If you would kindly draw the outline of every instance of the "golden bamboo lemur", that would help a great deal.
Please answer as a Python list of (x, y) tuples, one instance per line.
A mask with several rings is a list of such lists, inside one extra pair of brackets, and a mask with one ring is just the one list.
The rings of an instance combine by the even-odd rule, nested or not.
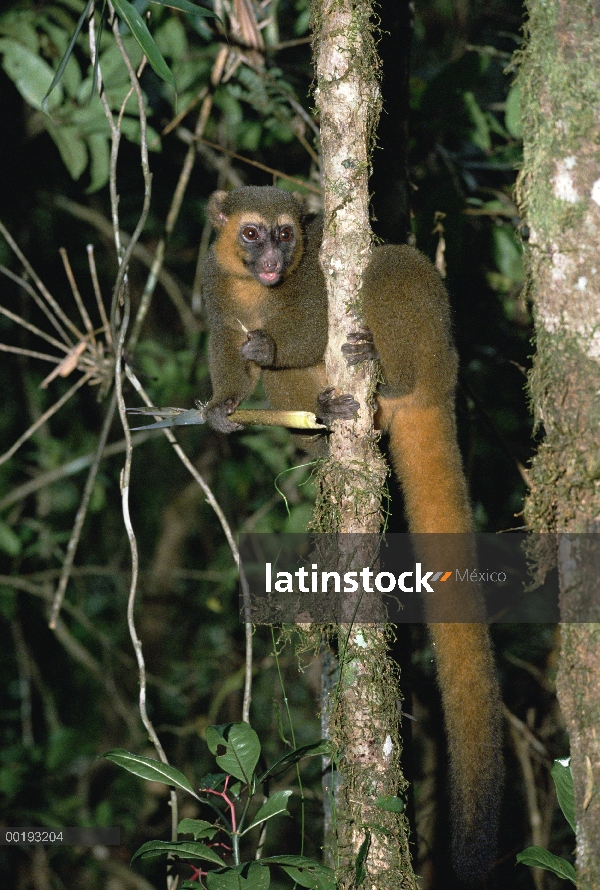
[[(228, 433), (240, 427), (228, 417), (254, 389), (261, 371), (266, 394), (274, 408), (314, 411), (326, 424), (338, 417), (351, 418), (359, 406), (350, 395), (335, 396), (327, 384), (323, 357), (327, 342), (327, 297), (319, 257), (323, 218), (306, 216), (302, 198), (272, 187), (250, 187), (213, 194), (207, 212), (218, 233), (203, 270), (203, 294), (210, 333), (209, 359), (213, 396), (207, 406), (206, 419), (215, 429)], [(471, 533), (472, 515), (457, 442), (454, 410), (457, 358), (452, 339), (448, 297), (439, 275), (426, 257), (409, 246), (385, 246), (374, 249), (362, 286), (362, 309), (386, 382), (378, 391), (377, 427), (389, 432), (392, 461), (403, 491), (411, 533)], [(430, 623), (449, 741), (454, 829), (454, 857), (457, 873), (469, 881), (486, 875), (494, 854), (502, 773), (499, 691), (487, 627), (481, 623), (477, 590), (468, 595), (473, 598), (473, 623)], [(350, 362), (363, 359), (371, 347), (367, 331), (352, 335), (344, 348)]]

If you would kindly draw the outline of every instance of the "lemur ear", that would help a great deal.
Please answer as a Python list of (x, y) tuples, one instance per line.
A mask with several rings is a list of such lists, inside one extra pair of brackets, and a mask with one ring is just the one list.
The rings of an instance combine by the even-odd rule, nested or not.
[(228, 196), (228, 191), (220, 190), (214, 192), (211, 196), (208, 203), (206, 211), (207, 216), (212, 224), (216, 228), (221, 228), (228, 222), (228, 217), (223, 208), (224, 203)]
[(298, 192), (291, 192), (292, 196), (298, 205), (300, 210), (303, 215), (306, 213), (306, 199), (304, 195)]

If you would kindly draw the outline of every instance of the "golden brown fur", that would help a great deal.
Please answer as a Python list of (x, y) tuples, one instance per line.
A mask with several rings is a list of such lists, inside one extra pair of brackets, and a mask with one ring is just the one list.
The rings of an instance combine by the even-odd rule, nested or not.
[[(208, 210), (218, 232), (204, 272), (204, 293), (211, 336), (209, 355), (214, 396), (208, 406), (208, 419), (218, 430), (231, 431), (228, 415), (253, 391), (261, 365), (265, 390), (273, 407), (324, 412), (317, 400), (327, 385), (323, 357), (327, 339), (327, 302), (324, 279), (318, 261), (323, 221), (305, 217), (301, 201), (285, 192), (270, 188), (243, 188), (230, 193), (215, 193)], [(392, 463), (402, 488), (411, 533), (461, 533), (463, 557), (474, 562), (471, 509), (457, 441), (454, 410), (457, 358), (452, 340), (448, 295), (436, 271), (424, 256), (409, 246), (376, 247), (363, 282), (361, 297), (364, 319), (373, 336), (385, 382), (378, 392), (377, 425), (389, 433)], [(481, 879), (489, 868), (494, 854), (498, 805), (502, 781), (499, 690), (488, 631), (484, 622), (477, 587), (453, 591), (466, 608), (471, 623), (444, 623), (445, 614), (435, 601), (427, 607), (449, 739), (454, 823), (454, 854), (457, 871), (467, 879)], [(273, 287), (261, 282), (260, 249), (243, 241), (242, 228), (249, 223), (261, 232), (259, 240), (273, 263), (282, 263), (281, 277)], [(275, 350), (262, 364), (241, 354), (248, 332)], [(294, 228), (293, 256), (279, 237), (282, 221)], [(437, 558), (443, 543), (424, 534), (417, 548), (425, 556), (432, 545)], [(457, 555), (452, 543), (447, 551), (452, 565)], [(451, 593), (452, 580), (445, 589)]]

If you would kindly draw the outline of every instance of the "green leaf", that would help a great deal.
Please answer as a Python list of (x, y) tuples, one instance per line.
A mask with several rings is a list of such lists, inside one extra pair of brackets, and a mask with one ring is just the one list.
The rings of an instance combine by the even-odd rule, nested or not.
[(186, 859), (199, 859), (208, 861), (221, 866), (225, 865), (224, 861), (212, 849), (201, 843), (195, 842), (181, 842), (149, 841), (141, 846), (135, 853), (131, 861), (132, 862), (138, 859), (147, 859), (154, 858), (168, 853), (172, 853)]
[(493, 228), (493, 241), (494, 257), (497, 268), (506, 280), (506, 290), (518, 283), (522, 282), (524, 277), (522, 254), (522, 246), (511, 225), (500, 225)]
[(555, 786), (559, 805), (572, 830), (576, 832), (576, 825), (574, 809), (574, 796), (573, 777), (570, 765), (559, 760), (555, 760), (552, 768), (551, 773)]
[(108, 182), (110, 166), (110, 154), (109, 141), (106, 135), (101, 133), (91, 133), (87, 139), (87, 143), (90, 157), (91, 167), (90, 171), (91, 181), (86, 193), (92, 193), (98, 190)]
[(206, 731), (206, 740), (210, 751), (215, 755), (218, 766), (228, 773), (250, 785), (252, 781), (255, 768), (259, 758), (261, 749), (257, 733), (246, 723), (236, 723), (217, 726), (208, 727)]
[(375, 806), (389, 812), (400, 813), (404, 812), (405, 807), (405, 803), (400, 797), (389, 795), (388, 795), (378, 797), (375, 801)]
[[(0, 53), (3, 57), (2, 66), (8, 76), (14, 83), (21, 96), (35, 109), (41, 110), (46, 95), (53, 80), (54, 70), (36, 53), (32, 51), (22, 44), (9, 38), (0, 38)], [(52, 107), (56, 107), (62, 102), (63, 94), (62, 88), (55, 96), (55, 100)]]
[(67, 64), (71, 56), (76, 42), (84, 22), (86, 21), (90, 10), (93, 4), (94, 0), (88, 0), (84, 9), (77, 23), (74, 33), (68, 46), (61, 60), (58, 68), (43, 98), (42, 103), (45, 111), (47, 107), (47, 101), (50, 94), (60, 81)]
[(39, 40), (35, 25), (36, 23), (36, 13), (31, 9), (24, 9), (18, 10), (14, 9), (3, 14), (0, 18), (0, 33), (5, 36), (13, 38), (18, 42), (25, 46), (32, 51), (37, 52), (39, 45)]
[(206, 880), (208, 890), (268, 890), (270, 883), (270, 872), (268, 868), (263, 866), (262, 861), (248, 863), (222, 871), (207, 873)]
[(21, 549), (21, 541), (18, 536), (10, 526), (4, 522), (0, 520), (0, 550), (9, 556), (13, 557), (18, 555)]
[(505, 108), (505, 126), (510, 135), (516, 139), (520, 139), (522, 135), (521, 93), (521, 86), (519, 82), (511, 86), (506, 99)]
[(540, 867), (547, 870), (564, 879), (569, 880), (576, 886), (576, 875), (574, 867), (567, 861), (541, 848), (533, 846), (526, 849), (517, 855), (517, 862), (529, 866)]
[(155, 43), (143, 19), (133, 5), (126, 0), (113, 0), (113, 4), (118, 15), (127, 25), (143, 51), (152, 67), (157, 75), (175, 88), (176, 84), (172, 73)]
[(331, 750), (330, 743), (323, 739), (318, 742), (302, 746), (286, 754), (265, 771), (258, 779), (258, 783), (262, 783), (267, 777), (276, 773), (278, 775), (290, 766), (297, 762), (305, 756), (317, 756), (330, 754)]
[(174, 8), (187, 13), (203, 17), (211, 17), (219, 21), (220, 20), (216, 13), (204, 7), (197, 6), (197, 5), (186, 0), (151, 0), (161, 6)]
[(361, 844), (355, 862), (355, 880), (356, 886), (362, 885), (366, 877), (366, 870), (365, 865), (371, 842), (371, 836), (370, 832), (367, 832), (365, 838)]
[(140, 755), (136, 755), (121, 749), (113, 749), (102, 756), (136, 775), (147, 780), (166, 784), (181, 788), (199, 799), (186, 777), (172, 766)]
[(88, 153), (85, 141), (81, 136), (78, 128), (69, 126), (60, 126), (48, 125), (47, 130), (52, 139), (58, 147), (61, 157), (67, 169), (73, 180), (78, 180), (88, 164)]
[(218, 829), (210, 823), (204, 820), (185, 818), (180, 821), (177, 829), (178, 835), (183, 834), (192, 834), (196, 841), (202, 838), (207, 838), (211, 840), (217, 832)]
[(279, 865), (291, 878), (302, 886), (312, 888), (316, 890), (335, 890), (336, 884), (334, 871), (326, 866), (307, 857), (301, 856), (287, 856), (283, 855), (269, 857), (259, 860), (263, 863)]
[(288, 815), (287, 810), (288, 800), (292, 793), (292, 790), (282, 790), (272, 794), (260, 808), (253, 820), (250, 826), (240, 833), (242, 836), (259, 824), (281, 813)]
[(471, 138), (472, 142), (484, 151), (489, 152), (492, 148), (490, 133), (489, 122), (487, 117), (478, 104), (474, 94), (470, 91), (466, 91), (463, 95), (463, 101), (471, 122), (475, 128), (471, 134)]

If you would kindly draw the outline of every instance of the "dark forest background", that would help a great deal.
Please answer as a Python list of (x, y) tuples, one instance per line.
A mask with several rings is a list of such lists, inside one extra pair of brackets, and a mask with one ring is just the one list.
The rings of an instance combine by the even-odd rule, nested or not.
[[(119, 489), (123, 435), (117, 419), (108, 436), (113, 448), (100, 465), (69, 582), (59, 635), (48, 630), (48, 613), (108, 401), (101, 387), (83, 386), (0, 466), (0, 825), (121, 826), (120, 848), (3, 849), (0, 882), (19, 889), (165, 886), (164, 861), (127, 867), (136, 847), (171, 831), (167, 789), (127, 774), (98, 756), (116, 746), (154, 757), (137, 716), (137, 672), (125, 620), (130, 564)], [(409, 78), (403, 61), (409, 13), (406, 3), (380, 2), (384, 109), (373, 159), (373, 229), (384, 240), (416, 239), (417, 247), (445, 264), (461, 368), (457, 411), (478, 531), (521, 529), (528, 461), (535, 446), (525, 382), (533, 348), (530, 311), (522, 286), (521, 230), (513, 196), (520, 155), (519, 92), (511, 59), (522, 38), (523, 8), (517, 1), (418, 0), (413, 25)], [(211, 237), (204, 210), (212, 190), (244, 183), (296, 188), (281, 173), (305, 183), (309, 200), (318, 204), (308, 0), (272, 0), (257, 63), (226, 61), (228, 78), (213, 76), (225, 43), (214, 22), (153, 5), (150, 29), (176, 80), (177, 93), (148, 66), (142, 76), (151, 130), (152, 204), (141, 242), (152, 255), (160, 239), (201, 107), (209, 113), (181, 208), (166, 249), (167, 291), (160, 281), (130, 362), (155, 404), (188, 407), (210, 396), (202, 306), (195, 281)], [(77, 0), (5, 4), (0, 17), (0, 219), (67, 316), (82, 326), (58, 249), (64, 247), (94, 327), (100, 324), (89, 272), (87, 246), (93, 244), (101, 289), (108, 303), (116, 272), (108, 183), (108, 129), (90, 95), (92, 76), (85, 27), (47, 114), (40, 104), (49, 70), (56, 71), (84, 5)], [(215, 515), (160, 433), (138, 437), (132, 471), (131, 510), (140, 549), (141, 575), (138, 623), (149, 670), (149, 711), (171, 762), (196, 783), (215, 766), (203, 739), (207, 725), (240, 720), (245, 655), (235, 565)], [(574, 843), (555, 806), (549, 767), (568, 748), (553, 693), (555, 630), (549, 626), (500, 625), (493, 629), (507, 712), (507, 783), (499, 862), (489, 886), (523, 888), (560, 886), (515, 864), (515, 855), (530, 843), (535, 822), (553, 853), (568, 855)], [(306, 528), (314, 498), (310, 467), (286, 430), (250, 430), (228, 437), (195, 425), (177, 432), (180, 443), (212, 488), (234, 531), (292, 532)], [(430, 648), (424, 628), (399, 629), (396, 652), (402, 668), (405, 719), (407, 776), (414, 782), (415, 867), (430, 888), (452, 887), (444, 866), (448, 833), (443, 726)], [(266, 764), (285, 753), (290, 737), (288, 706), (297, 746), (319, 739), (319, 662), (313, 652), (296, 654), (291, 636), (259, 628), (254, 635), (255, 669), (251, 723), (260, 736)], [(52, 365), (28, 354), (0, 352), (1, 436), (3, 454), (80, 376), (78, 371), (39, 388)], [(134, 112), (120, 150), (117, 175), (122, 230), (132, 232), (139, 216), (143, 192)], [(304, 850), (319, 859), (321, 839), (320, 760), (302, 764), (305, 802)], [(4, 274), (0, 305), (31, 325), (56, 335), (22, 284)], [(294, 787), (290, 813), (267, 839), (267, 852), (298, 852), (300, 796), (290, 773), (281, 787)], [(0, 317), (0, 341), (12, 348), (54, 352), (31, 330), (4, 313)], [(134, 257), (130, 273), (131, 298), (135, 307), (146, 284), (147, 263)], [(101, 46), (116, 95), (124, 90), (107, 28)], [(23, 265), (0, 235), (0, 262), (7, 271), (23, 276)], [(401, 496), (390, 484), (390, 531), (403, 530)], [(127, 390), (128, 405), (140, 404), (136, 393)]]

